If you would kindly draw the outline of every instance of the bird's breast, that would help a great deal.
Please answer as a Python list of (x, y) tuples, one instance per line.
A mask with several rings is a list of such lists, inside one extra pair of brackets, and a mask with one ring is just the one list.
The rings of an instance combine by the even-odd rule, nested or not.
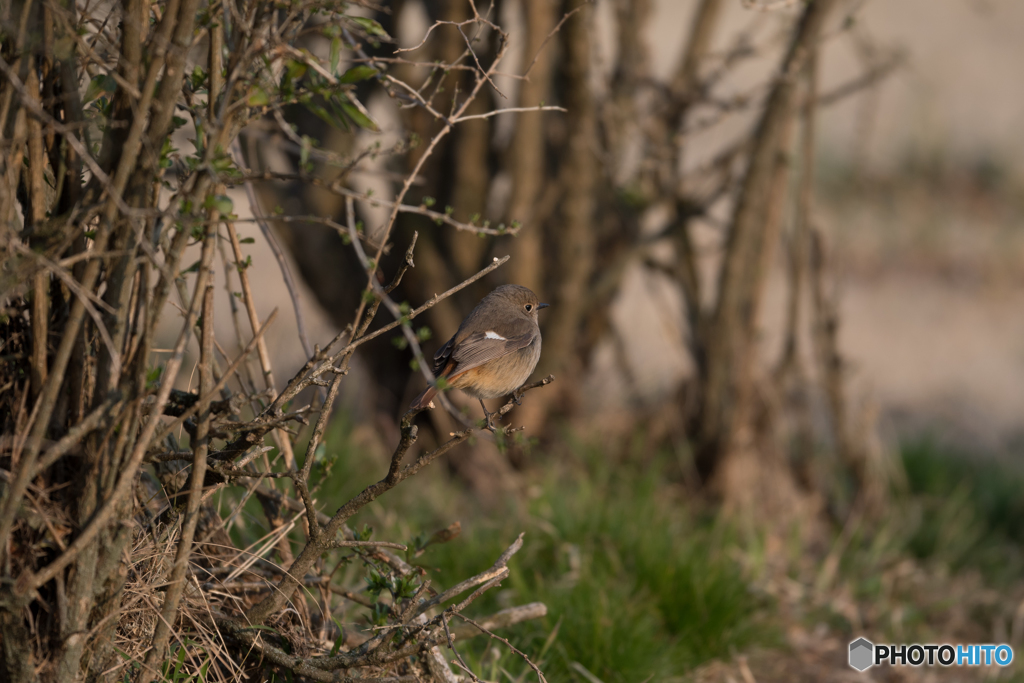
[(487, 399), (506, 396), (522, 386), (534, 371), (539, 360), (541, 349), (540, 335), (528, 346), (465, 372), (453, 379), (451, 385), (476, 398)]

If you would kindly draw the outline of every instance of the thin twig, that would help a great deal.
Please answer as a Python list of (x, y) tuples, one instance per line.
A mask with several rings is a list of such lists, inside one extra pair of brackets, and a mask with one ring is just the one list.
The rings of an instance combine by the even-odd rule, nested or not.
[(541, 44), (529, 65), (522, 75), (522, 78), (526, 79), (549, 41), (559, 32), (565, 22), (576, 13), (582, 10), (588, 5), (593, 5), (596, 0), (585, 0), (585, 2), (565, 14), (556, 25), (549, 33)]
[[(344, 176), (331, 182), (302, 173), (285, 173), (266, 171), (268, 172), (244, 176), (248, 180), (271, 180), (298, 181), (321, 187), (334, 194), (369, 203), (372, 206), (398, 207), (398, 212), (423, 216), (438, 224), (446, 224), (458, 230), (483, 235), (501, 236), (517, 234), (521, 227), (517, 224), (506, 226), (491, 227), (487, 220), (480, 226), (473, 221), (469, 222), (457, 221), (448, 211), (440, 212), (431, 209), (424, 204), (416, 205), (404, 204), (352, 190), (343, 184)], [(285, 222), (293, 222), (304, 221), (321, 223), (341, 232), (346, 228), (329, 218), (313, 216), (293, 215), (273, 218)], [(377, 249), (385, 245), (361, 232), (360, 239)], [(538, 111), (534, 107), (529, 111)]]
[(487, 635), (491, 638), (502, 642), (513, 652), (518, 655), (531, 667), (538, 677), (539, 683), (547, 683), (546, 679), (538, 666), (531, 661), (527, 655), (512, 645), (508, 639), (497, 635), (481, 624), (466, 616), (460, 613), (457, 616), (475, 627), (481, 632)]
[(421, 604), (417, 609), (417, 613), (424, 613), (432, 607), (451, 599), (473, 587), (508, 575), (507, 562), (523, 546), (524, 533), (520, 533), (516, 540), (496, 561), (489, 570), (463, 581), (440, 594)]
[[(226, 369), (212, 391), (219, 392), (241, 365), (244, 360), (255, 348), (258, 342), (270, 327), (276, 318), (278, 310), (276, 307), (267, 318), (263, 325), (233, 362)], [(199, 401), (187, 409), (159, 433), (154, 441), (158, 443), (162, 441), (175, 430), (185, 421), (197, 413), (199, 409)]]
[(43, 267), (61, 280), (79, 299), (92, 319), (100, 336), (106, 347), (111, 359), (111, 370), (114, 376), (120, 375), (121, 367), (120, 353), (104, 323), (103, 318), (95, 306), (99, 306), (109, 313), (117, 312), (98, 296), (82, 286), (68, 271), (41, 254), (36, 253), (19, 242), (13, 241), (13, 245), (16, 250), (26, 256), (37, 260), (42, 263)]
[[(293, 378), (288, 386), (268, 410), (276, 410), (284, 403), (292, 399), (301, 391), (311, 385), (314, 380), (324, 373), (334, 368), (334, 364), (360, 346), (393, 330), (401, 325), (403, 321), (394, 321), (371, 333), (363, 335), (352, 341), (324, 362), (314, 368), (309, 361)], [(408, 321), (414, 319), (430, 308), (485, 276), (505, 263), (510, 256), (499, 258), (495, 257), (492, 263), (475, 274), (440, 295), (436, 294), (426, 302), (405, 316)], [(336, 336), (322, 353), (326, 353), (332, 346), (350, 333), (346, 331)]]
[(471, 120), (489, 119), (503, 114), (512, 113), (542, 112), (549, 111), (555, 111), (565, 113), (569, 111), (563, 107), (548, 105), (541, 105), (533, 107), (514, 107), (504, 108), (480, 114), (458, 116), (452, 119), (452, 123), (456, 124)]
[[(312, 356), (313, 352), (309, 342), (302, 305), (302, 297), (292, 275), (291, 270), (283, 251), (277, 239), (264, 216), (251, 181), (245, 180), (244, 185), (253, 215), (278, 264), (291, 300), (296, 319), (297, 332), (304, 352), (307, 357)], [(237, 165), (242, 168), (242, 156), (240, 147), (237, 137), (231, 148)]]
[(207, 398), (200, 400), (200, 419), (196, 432), (193, 465), (189, 480), (191, 485), (183, 519), (175, 557), (171, 571), (165, 598), (152, 640), (152, 646), (146, 659), (147, 666), (139, 675), (140, 683), (148, 683), (149, 675), (165, 656), (164, 652), (170, 637), (171, 625), (175, 622), (180, 601), (184, 592), (186, 571), (188, 567), (195, 531), (199, 520), (209, 445), (209, 432), (212, 414), (209, 408), (210, 398), (213, 394), (213, 368), (214, 288), (212, 284), (206, 286), (203, 297), (200, 366), (200, 395)]

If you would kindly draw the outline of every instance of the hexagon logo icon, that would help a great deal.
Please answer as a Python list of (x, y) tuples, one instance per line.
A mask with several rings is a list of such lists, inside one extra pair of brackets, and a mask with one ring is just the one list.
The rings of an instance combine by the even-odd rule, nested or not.
[(858, 671), (862, 672), (873, 665), (873, 643), (862, 637), (850, 643), (849, 648), (849, 665)]

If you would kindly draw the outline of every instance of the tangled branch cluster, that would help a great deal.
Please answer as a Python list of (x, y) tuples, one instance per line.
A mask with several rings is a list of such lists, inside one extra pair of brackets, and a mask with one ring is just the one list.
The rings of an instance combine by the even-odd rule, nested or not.
[[(389, 297), (413, 262), (415, 238), (391, 284), (384, 287), (379, 265), (399, 212), (421, 212), (458, 229), (497, 235), (499, 228), (455, 221), (450, 215), (402, 203), (422, 164), (456, 125), (471, 118), (467, 106), (492, 84), (509, 37), (479, 11), (456, 27), (465, 38), (466, 50), (454, 63), (432, 65), (436, 75), (458, 68), (472, 72), (475, 86), (441, 106), (437, 77), (415, 87), (387, 73), (391, 61), (369, 57), (361, 46), (389, 39), (378, 22), (346, 13), (348, 2), (274, 1), (125, 0), (118, 6), (26, 0), (0, 8), (0, 354), (0, 605), (1, 679), (15, 681), (96, 679), (133, 675), (142, 683), (179, 674), (237, 679), (263, 666), (287, 670), (315, 681), (456, 679), (439, 648), (468, 633), (449, 621), (508, 575), (507, 562), (523, 543), (520, 536), (488, 571), (441, 591), (392, 550), (422, 552), (351, 530), (347, 522), (365, 506), (469, 438), (475, 427), (459, 431), (432, 450), (416, 452), (415, 412), (405, 415), (387, 474), (326, 516), (315, 497), (326, 470), (320, 447), (339, 391), (358, 347), (400, 327), (422, 359), (409, 323), (423, 312), (502, 265), (502, 259), (411, 311)], [(302, 107), (340, 127), (377, 129), (354, 88), (372, 78), (403, 105), (426, 110), (439, 126), (400, 188), (372, 242), (350, 219), (347, 228), (322, 221), (348, 234), (366, 270), (367, 284), (349, 327), (323, 346), (309, 347), (301, 316), (298, 328), (309, 359), (278, 393), (264, 335), (277, 314), (259, 320), (229, 186), (244, 186), (264, 235), (274, 245), (267, 219), (259, 209), (237, 139), (275, 127), (306, 156), (313, 154), (342, 173), (328, 184), (305, 169), (288, 180), (323, 184), (352, 200), (346, 177), (373, 153), (371, 147), (347, 159), (297, 136), (284, 115), (286, 107)], [(217, 249), (250, 325), (246, 335), (234, 309), (238, 353), (230, 354), (215, 337), (214, 278)], [(258, 501), (270, 531), (251, 548), (238, 547), (230, 532), (249, 499)], [(163, 362), (156, 362), (158, 326), (176, 294), (181, 302), (181, 324)], [(544, 614), (536, 603), (464, 623), (479, 633)], [(370, 632), (350, 632), (331, 621), (334, 612), (356, 606), (370, 608)], [(198, 344), (198, 392), (176, 389), (193, 337)], [(341, 585), (334, 572), (352, 564), (368, 572), (366, 592)], [(311, 34), (328, 41), (323, 55), (295, 46)], [(212, 495), (227, 491), (235, 505), (223, 519)], [(369, 332), (383, 303), (396, 320)], [(314, 420), (303, 455), (294, 453), (298, 434)], [(198, 263), (182, 269), (188, 247), (200, 249)], [(489, 63), (476, 50), (484, 42), (497, 46)], [(259, 362), (262, 387), (247, 367), (253, 354)], [(426, 542), (441, 542), (457, 535), (457, 527)], [(290, 480), (294, 498), (278, 487)]]

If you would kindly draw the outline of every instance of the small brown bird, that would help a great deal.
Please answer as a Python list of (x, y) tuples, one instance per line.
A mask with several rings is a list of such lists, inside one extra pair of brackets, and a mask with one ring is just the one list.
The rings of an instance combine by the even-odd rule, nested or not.
[[(486, 296), (463, 321), (458, 330), (434, 355), (434, 372), (436, 379), (445, 379), (445, 386), (459, 389), (479, 400), (489, 429), (493, 430), (492, 413), (488, 412), (482, 400), (505, 396), (512, 393), (524, 384), (536, 367), (541, 353), (541, 334), (538, 322), (538, 312), (546, 307), (530, 289), (517, 285), (502, 285)], [(431, 384), (412, 402), (411, 409), (421, 409), (429, 405), (438, 389)]]

